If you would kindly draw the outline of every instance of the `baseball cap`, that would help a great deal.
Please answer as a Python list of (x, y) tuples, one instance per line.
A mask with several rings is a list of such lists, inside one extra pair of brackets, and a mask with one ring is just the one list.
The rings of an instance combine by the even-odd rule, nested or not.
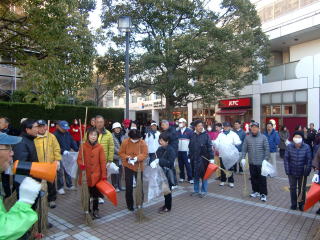
[(150, 126), (154, 125), (157, 126), (157, 123), (156, 122), (152, 122), (150, 125)]
[(259, 123), (257, 122), (253, 122), (249, 125), (252, 127), (254, 126), (259, 127)]
[(0, 133), (0, 144), (3, 145), (13, 145), (19, 143), (22, 139), (21, 137), (11, 136), (4, 133)]
[(224, 122), (223, 125), (223, 127), (231, 127), (231, 126), (230, 122)]
[(180, 118), (178, 122), (180, 123), (184, 123), (182, 122), (186, 123), (187, 122), (186, 119), (182, 118)]
[(59, 121), (58, 125), (65, 130), (69, 130), (70, 128), (68, 122), (63, 120), (64, 121)]
[(37, 122), (39, 126), (47, 125), (47, 122), (44, 120), (38, 120)]

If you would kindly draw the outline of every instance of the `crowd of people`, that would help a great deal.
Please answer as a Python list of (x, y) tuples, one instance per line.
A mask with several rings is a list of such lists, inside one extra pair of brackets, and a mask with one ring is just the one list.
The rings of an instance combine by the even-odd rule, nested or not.
[[(174, 189), (178, 184), (185, 182), (193, 185), (192, 196), (205, 197), (208, 191), (208, 180), (203, 178), (209, 164), (215, 164), (222, 168), (216, 171), (216, 179), (221, 187), (227, 184), (231, 188), (235, 187), (234, 173), (240, 174), (249, 169), (252, 191), (250, 197), (266, 202), (268, 193), (267, 186), (267, 177), (261, 174), (262, 166), (264, 161), (270, 162), (276, 173), (277, 167), (277, 151), (279, 150), (290, 185), (291, 209), (303, 209), (304, 204), (307, 178), (314, 168), (313, 182), (319, 182), (320, 154), (318, 150), (320, 142), (320, 131), (316, 131), (312, 122), (309, 128), (298, 126), (292, 135), (284, 125), (278, 133), (271, 122), (267, 123), (264, 131), (260, 129), (260, 124), (252, 120), (249, 133), (244, 131), (240, 121), (219, 123), (205, 126), (201, 120), (197, 120), (187, 125), (186, 119), (182, 118), (173, 123), (163, 119), (159, 125), (154, 121), (142, 129), (137, 122), (126, 119), (121, 123), (115, 122), (106, 127), (106, 122), (103, 116), (98, 115), (90, 120), (89, 124), (81, 124), (76, 118), (71, 125), (65, 120), (50, 122), (43, 120), (22, 119), (20, 132), (11, 127), (9, 119), (5, 117), (0, 117), (0, 131), (6, 135), (19, 135), (22, 139), (13, 146), (13, 159), (28, 162), (57, 162), (58, 169), (56, 183), (47, 182), (49, 208), (56, 208), (57, 194), (66, 195), (65, 189), (71, 191), (76, 189), (73, 180), (63, 164), (62, 158), (74, 152), (79, 152), (77, 161), (80, 171), (85, 171), (92, 204), (90, 211), (94, 219), (100, 218), (99, 205), (104, 202), (103, 196), (95, 186), (101, 180), (107, 180), (107, 167), (113, 162), (119, 169), (118, 173), (111, 175), (111, 182), (117, 192), (124, 191), (127, 207), (130, 212), (135, 210), (133, 191), (137, 181), (143, 181), (142, 175), (138, 180), (138, 170), (143, 172), (146, 165), (154, 168), (160, 166), (165, 173), (170, 190)], [(22, 186), (17, 181), (10, 185), (10, 170), (1, 173), (2, 184), (6, 198)], [(237, 150), (237, 156), (231, 167), (226, 168), (229, 163), (222, 147), (227, 145)], [(164, 205), (159, 209), (159, 213), (170, 212), (172, 207), (172, 194), (166, 194)], [(83, 180), (79, 177), (79, 185)], [(228, 176), (225, 172), (232, 172)], [(297, 197), (303, 195), (302, 200)]]

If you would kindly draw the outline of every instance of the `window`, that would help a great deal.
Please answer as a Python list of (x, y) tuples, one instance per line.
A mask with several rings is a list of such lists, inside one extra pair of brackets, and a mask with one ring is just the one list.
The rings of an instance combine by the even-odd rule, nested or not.
[(296, 114), (307, 114), (307, 105), (305, 104), (297, 104), (296, 107)]
[(119, 98), (117, 97), (114, 98), (115, 103), (114, 104), (115, 106), (119, 106)]
[(137, 96), (132, 95), (131, 98), (132, 103), (137, 103)]
[(280, 115), (281, 113), (281, 105), (276, 105), (272, 106), (272, 115)]
[(296, 94), (296, 102), (307, 102), (307, 91), (297, 91)]
[(272, 103), (281, 103), (281, 93), (275, 93), (274, 94), (273, 93), (271, 97)]
[(293, 114), (293, 106), (291, 105), (284, 105), (283, 114), (285, 115), (289, 115)]
[(263, 94), (261, 100), (262, 104), (270, 104), (271, 103), (270, 99), (270, 95), (269, 94), (265, 94), (264, 96)]
[(197, 116), (197, 110), (193, 110), (193, 116)]
[(283, 95), (283, 102), (286, 103), (293, 103), (294, 101), (294, 92), (284, 92)]
[(263, 107), (263, 115), (271, 115), (271, 107), (268, 105), (264, 106)]

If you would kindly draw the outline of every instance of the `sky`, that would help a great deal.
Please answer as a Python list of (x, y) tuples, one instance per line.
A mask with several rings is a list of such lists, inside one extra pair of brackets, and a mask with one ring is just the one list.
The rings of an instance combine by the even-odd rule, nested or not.
[[(102, 23), (101, 22), (100, 16), (102, 9), (102, 0), (96, 0), (96, 9), (92, 12), (90, 14), (89, 18), (90, 24), (89, 26), (93, 31), (101, 26)], [(221, 0), (211, 0), (208, 5), (208, 8), (211, 10), (218, 12), (220, 9), (219, 7)], [(108, 49), (108, 45), (103, 45), (99, 44), (96, 48), (97, 51), (99, 55), (104, 55)]]

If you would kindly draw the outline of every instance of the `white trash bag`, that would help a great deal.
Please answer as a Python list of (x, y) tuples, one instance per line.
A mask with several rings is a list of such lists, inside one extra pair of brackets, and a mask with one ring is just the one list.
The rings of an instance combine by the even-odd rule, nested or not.
[(78, 152), (68, 152), (70, 153), (66, 155), (62, 155), (62, 164), (64, 168), (68, 174), (69, 175), (73, 178), (75, 179), (77, 175), (78, 166), (77, 161), (78, 156)]
[(228, 170), (231, 168), (238, 162), (239, 158), (239, 152), (237, 148), (232, 144), (220, 144), (216, 146), (219, 153), (219, 155), (222, 159), (223, 164), (226, 170)]
[(272, 164), (265, 160), (263, 160), (261, 170), (261, 175), (267, 177), (267, 176), (274, 177), (276, 176), (276, 171)]
[(147, 183), (148, 194), (147, 195), (147, 200), (148, 202), (156, 198), (167, 194), (171, 192), (170, 191), (167, 179), (161, 167), (159, 165), (155, 168), (151, 168), (150, 166), (145, 167), (144, 171), (143, 172), (143, 178), (145, 183)]
[(107, 173), (108, 177), (112, 174), (119, 174), (119, 168), (115, 163), (111, 162), (110, 164), (107, 164)]

